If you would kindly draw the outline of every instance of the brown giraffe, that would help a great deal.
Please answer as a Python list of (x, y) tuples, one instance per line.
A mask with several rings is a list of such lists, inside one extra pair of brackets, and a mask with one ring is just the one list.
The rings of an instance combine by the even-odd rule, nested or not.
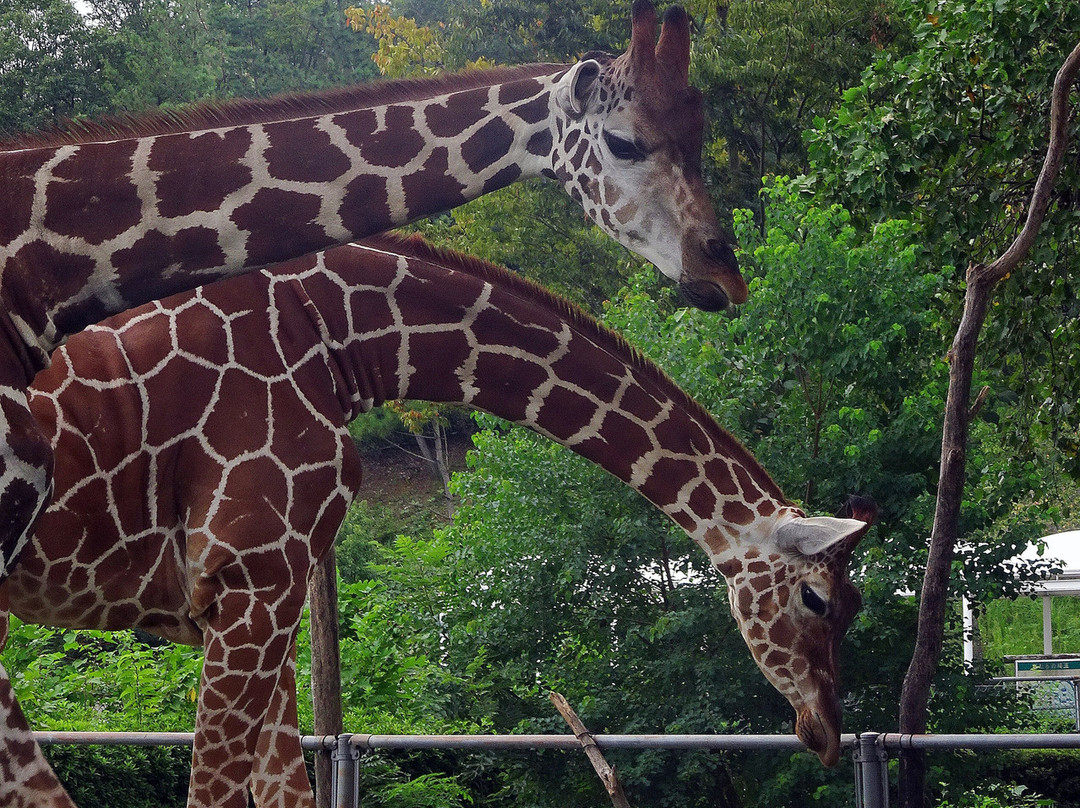
[[(636, 0), (629, 49), (617, 58), (593, 53), (572, 66), (544, 65), (471, 73), (442, 79), (398, 82), (264, 101), (241, 101), (108, 124), (81, 124), (70, 131), (0, 144), (0, 452), (0, 580), (16, 558), (49, 491), (52, 455), (26, 406), (26, 388), (56, 346), (88, 324), (125, 308), (225, 276), (239, 274), (444, 210), (521, 179), (544, 175), (559, 181), (601, 227), (677, 281), (692, 304), (711, 310), (742, 302), (748, 294), (727, 236), (717, 222), (701, 178), (702, 98), (688, 83), (689, 18), (681, 8), (668, 8), (657, 43), (655, 10), (647, 0)], [(0, 665), (0, 747), (29, 743), (28, 730), (5, 712), (13, 703), (6, 674)]]
[[(760, 668), (797, 710), (797, 733), (827, 764), (837, 762), (841, 713), (835, 686), (836, 649), (860, 602), (845, 570), (870, 514), (860, 509), (858, 519), (808, 518), (789, 502), (749, 453), (661, 372), (615, 335), (563, 301), (497, 267), (388, 237), (299, 259), (274, 269), (221, 282), (125, 313), (70, 340), (32, 387), (31, 407), (56, 454), (56, 494), (5, 587), (13, 612), (27, 621), (107, 629), (137, 627), (205, 649), (189, 805), (242, 807), (255, 759), (254, 789), (261, 805), (294, 804), (307, 786), (298, 754), (291, 647), (312, 569), (331, 543), (360, 479), (359, 459), (345, 425), (357, 414), (394, 397), (461, 403), (530, 427), (598, 463), (650, 499), (699, 543), (728, 581), (731, 609)], [(275, 749), (273, 764), (258, 758)]]

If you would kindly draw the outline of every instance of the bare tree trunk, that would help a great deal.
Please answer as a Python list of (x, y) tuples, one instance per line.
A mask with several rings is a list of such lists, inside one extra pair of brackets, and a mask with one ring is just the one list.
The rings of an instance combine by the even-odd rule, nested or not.
[[(309, 599), (310, 613), (311, 683), (314, 718), (313, 734), (337, 736), (343, 733), (341, 694), (339, 633), (335, 549), (331, 547), (327, 555), (314, 571), (311, 581)], [(331, 796), (332, 761), (327, 753), (319, 752), (315, 758), (316, 790), (316, 805), (320, 808), (331, 808)]]
[[(1066, 147), (1065, 138), (1068, 116), (1068, 95), (1080, 64), (1080, 44), (1076, 46), (1056, 76), (1052, 98), (1050, 141), (1045, 162), (1035, 187), (1024, 227), (1005, 253), (990, 265), (973, 265), (967, 269), (964, 311), (949, 354), (950, 376), (944, 418), (940, 478), (929, 556), (922, 592), (915, 649), (902, 689), (899, 720), (901, 733), (926, 733), (929, 692), (940, 660), (950, 567), (957, 535), (965, 473), (968, 426), (982, 403), (985, 390), (971, 407), (969, 403), (978, 335), (984, 321), (994, 287), (1026, 257), (1042, 223)], [(906, 749), (900, 757), (900, 808), (921, 808), (924, 802), (926, 765), (923, 753)]]

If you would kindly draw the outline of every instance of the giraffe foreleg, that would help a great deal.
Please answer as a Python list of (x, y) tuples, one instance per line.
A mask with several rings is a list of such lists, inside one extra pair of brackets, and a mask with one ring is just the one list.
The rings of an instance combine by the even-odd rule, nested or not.
[(283, 668), (259, 738), (253, 772), (252, 791), (257, 808), (314, 808), (314, 799), (300, 743), (296, 696), (296, 651), (295, 644)]
[(215, 601), (204, 630), (205, 652), (187, 808), (246, 808), (259, 740), (293, 644), (303, 604), (303, 590), (292, 592), (225, 588)]
[[(45, 759), (41, 749), (34, 739), (28, 723), (18, 703), (10, 680), (4, 667), (0, 663), (0, 808), (75, 808), (74, 803)], [(9, 619), (5, 587), (0, 583), (0, 652), (5, 647), (9, 628)]]
[[(0, 589), (27, 541), (33, 524), (49, 497), (52, 479), (52, 451), (49, 443), (41, 433), (27, 406), (24, 366), (8, 357), (0, 357), (0, 480)], [(8, 674), (0, 664), (0, 808), (74, 808), (74, 804), (47, 762), (18, 703)], [(0, 595), (0, 651), (6, 643), (8, 630), (7, 602), (5, 593)]]

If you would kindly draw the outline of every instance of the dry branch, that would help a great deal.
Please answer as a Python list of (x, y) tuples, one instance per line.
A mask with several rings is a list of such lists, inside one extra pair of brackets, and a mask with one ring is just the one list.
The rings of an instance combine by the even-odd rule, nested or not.
[(615, 808), (631, 808), (625, 795), (614, 768), (609, 765), (593, 737), (565, 698), (556, 691), (549, 694), (550, 700), (566, 721), (582, 746), (594, 769), (603, 783)]

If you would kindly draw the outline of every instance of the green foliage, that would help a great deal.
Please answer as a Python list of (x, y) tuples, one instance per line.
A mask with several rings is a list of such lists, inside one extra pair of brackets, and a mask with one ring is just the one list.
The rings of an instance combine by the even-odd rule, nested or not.
[[(997, 600), (986, 604), (984, 613), (980, 617), (980, 632), (986, 657), (996, 659), (1008, 655), (1041, 654), (1043, 650), (1042, 639), (1042, 603), (1040, 599), (1030, 598), (1020, 598), (1015, 600)], [(1059, 597), (1051, 599), (1051, 617), (1053, 646), (1056, 653), (1080, 653), (1080, 600)]]
[[(1080, 24), (1080, 5), (1066, 0), (973, 0), (947, 3), (930, 0), (907, 0), (901, 5), (915, 35), (915, 49), (899, 60), (886, 54), (866, 71), (860, 84), (847, 91), (835, 117), (818, 119), (806, 138), (818, 188), (872, 221), (891, 216), (907, 216), (920, 223), (933, 266), (986, 262), (1000, 253), (1016, 233), (1045, 154), (1050, 93), (1055, 73), (1075, 43)], [(1076, 116), (1067, 136), (1068, 148), (1050, 209), (1027, 263), (1001, 287), (986, 324), (982, 350), (992, 392), (989, 417), (997, 417), (1013, 453), (1037, 462), (1041, 476), (1080, 472), (1076, 400), (1080, 398), (1075, 261), (1078, 226), (1075, 192), (1080, 174)]]
[(695, 37), (692, 82), (704, 89), (712, 136), (706, 140), (709, 182), (723, 190), (718, 195), (728, 210), (742, 206), (761, 212), (767, 200), (757, 194), (766, 176), (773, 174), (801, 173), (807, 165), (801, 134), (815, 117), (829, 117), (838, 101), (838, 91), (857, 82), (862, 69), (884, 53), (904, 53), (909, 41), (904, 24), (895, 18), (894, 3), (877, 0), (833, 0), (811, 3), (781, 0), (716, 3), (699, 1), (687, 3), (700, 25)]
[(6, 0), (0, 10), (0, 135), (38, 128), (79, 113), (99, 113), (109, 108), (107, 92), (98, 75), (102, 60), (104, 43), (99, 33), (90, 28), (68, 0)]
[(185, 808), (191, 760), (190, 750), (182, 747), (47, 746), (45, 755), (77, 805), (84, 808)]
[(201, 666), (201, 650), (164, 642), (143, 633), (82, 631), (34, 626), (11, 618), (11, 636), (4, 656), (19, 700), (32, 724), (58, 730), (173, 731), (194, 726), (195, 703)]

